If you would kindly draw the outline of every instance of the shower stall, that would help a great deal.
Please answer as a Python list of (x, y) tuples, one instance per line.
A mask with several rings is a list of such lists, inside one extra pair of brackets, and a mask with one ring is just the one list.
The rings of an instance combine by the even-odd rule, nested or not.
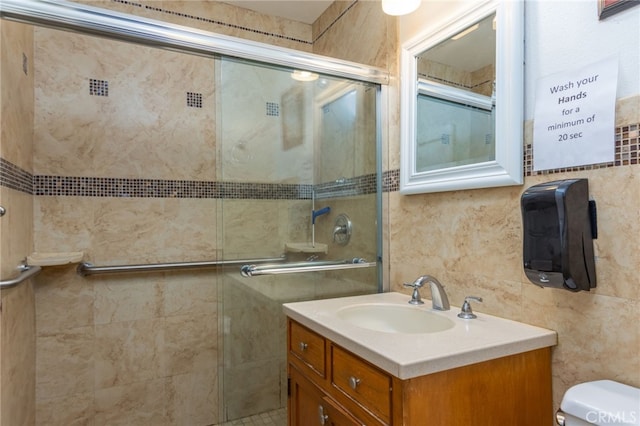
[(38, 252), (83, 252), (83, 261), (78, 268), (66, 266), (46, 267), (36, 279), (36, 423), (50, 425), (89, 421), (93, 424), (159, 424), (212, 425), (287, 409), (286, 324), (281, 305), (285, 302), (381, 292), (381, 160), (380, 97), (387, 73), (373, 68), (77, 4), (44, 0), (2, 0), (2, 25), (33, 37), (33, 55), (23, 53), (24, 77), (33, 83), (33, 121), (34, 245)]
[[(218, 63), (219, 101), (218, 129), (220, 182), (239, 184), (245, 190), (221, 201), (221, 247), (225, 259), (285, 256), (281, 262), (243, 266), (251, 273), (240, 275), (238, 268), (228, 268), (218, 277), (221, 294), (220, 327), (223, 337), (222, 390), (225, 418), (236, 419), (286, 406), (287, 390), (286, 365), (286, 325), (281, 306), (285, 302), (378, 292), (377, 190), (378, 180), (376, 156), (376, 114), (377, 86), (322, 74), (313, 76), (313, 81), (303, 82), (292, 79), (292, 70), (221, 57)], [(346, 215), (352, 223), (348, 243), (341, 244), (335, 222), (340, 215)]]

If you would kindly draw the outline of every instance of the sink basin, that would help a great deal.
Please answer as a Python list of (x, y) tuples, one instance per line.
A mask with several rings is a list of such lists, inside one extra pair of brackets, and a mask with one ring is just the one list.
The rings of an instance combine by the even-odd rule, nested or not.
[(428, 333), (434, 333), (444, 331), (454, 327), (455, 323), (450, 319), (432, 312), (416, 307), (391, 304), (360, 304), (345, 307), (338, 310), (337, 315), (339, 318), (351, 324), (359, 327), (377, 331), (393, 333), (409, 333), (413, 334)]

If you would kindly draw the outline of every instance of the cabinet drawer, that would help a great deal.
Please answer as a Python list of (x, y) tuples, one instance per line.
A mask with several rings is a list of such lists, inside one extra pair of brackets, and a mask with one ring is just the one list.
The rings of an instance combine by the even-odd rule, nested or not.
[(334, 386), (357, 402), (364, 408), (387, 424), (390, 424), (391, 410), (391, 398), (392, 380), (391, 376), (337, 346), (331, 345), (331, 381)]
[(321, 336), (299, 324), (293, 321), (289, 321), (289, 352), (296, 357), (322, 377), (325, 377), (325, 339)]

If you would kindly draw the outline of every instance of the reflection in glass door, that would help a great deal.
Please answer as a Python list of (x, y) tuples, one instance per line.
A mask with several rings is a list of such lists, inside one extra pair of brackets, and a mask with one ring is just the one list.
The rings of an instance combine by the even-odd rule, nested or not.
[[(282, 265), (363, 258), (374, 266), (354, 269), (242, 277), (239, 268), (228, 268), (221, 274), (219, 298), (221, 410), (224, 422), (265, 413), (280, 417), (286, 425), (287, 382), (286, 363), (286, 324), (281, 305), (285, 302), (379, 292), (378, 259), (379, 192), (377, 110), (379, 86), (322, 75), (305, 75), (306, 81), (300, 81), (292, 70), (222, 57), (216, 68), (217, 117), (216, 121), (217, 177), (223, 196), (218, 216), (219, 242), (225, 259), (268, 258), (283, 256)], [(346, 216), (353, 225), (347, 243), (336, 219)]]

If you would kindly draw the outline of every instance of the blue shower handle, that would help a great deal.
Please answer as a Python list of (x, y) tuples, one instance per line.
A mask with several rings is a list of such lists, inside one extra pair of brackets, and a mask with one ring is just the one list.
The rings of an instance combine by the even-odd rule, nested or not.
[(331, 209), (330, 208), (329, 206), (328, 206), (318, 210), (312, 210), (312, 224), (315, 224), (316, 217), (329, 213)]

